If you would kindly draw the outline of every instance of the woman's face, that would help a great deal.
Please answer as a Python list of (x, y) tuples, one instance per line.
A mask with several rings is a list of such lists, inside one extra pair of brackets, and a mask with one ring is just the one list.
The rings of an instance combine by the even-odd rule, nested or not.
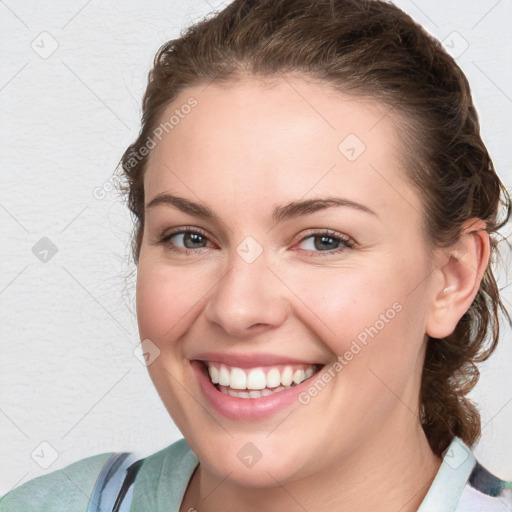
[(140, 335), (149, 354), (149, 373), (167, 409), (207, 471), (247, 485), (273, 485), (332, 468), (342, 460), (353, 461), (367, 450), (418, 430), (418, 400), (425, 336), (434, 289), (429, 254), (421, 233), (420, 197), (407, 181), (399, 160), (400, 143), (386, 106), (341, 95), (324, 86), (289, 77), (271, 84), (248, 79), (223, 87), (214, 84), (186, 89), (167, 109), (153, 142), (145, 179), (145, 225), (138, 267), (137, 310)]

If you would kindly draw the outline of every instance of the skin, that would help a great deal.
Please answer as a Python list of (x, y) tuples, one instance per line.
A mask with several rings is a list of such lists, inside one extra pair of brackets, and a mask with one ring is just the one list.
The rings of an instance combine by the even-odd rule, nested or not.
[[(164, 191), (207, 205), (221, 220), (214, 221), (189, 215), (168, 204), (147, 208), (137, 277), (137, 313), (141, 339), (150, 339), (161, 352), (148, 369), (160, 397), (200, 461), (186, 492), (180, 511), (276, 511), (315, 510), (404, 512), (417, 510), (442, 462), (431, 450), (419, 423), (419, 391), (427, 333), (437, 337), (449, 335), (473, 300), (489, 257), (489, 241), (482, 222), (473, 218), (459, 244), (442, 250), (431, 248), (422, 236), (421, 197), (408, 181), (397, 157), (402, 150), (388, 107), (337, 93), (324, 85), (289, 76), (267, 81), (247, 77), (223, 87), (213, 84), (185, 89), (168, 107), (165, 119), (192, 96), (199, 103), (151, 152), (145, 178), (145, 203)], [(271, 353), (329, 365), (348, 350), (355, 337), (398, 302), (402, 308), (307, 406), (297, 402), (267, 419), (248, 421), (227, 419), (210, 406), (200, 389), (189, 360), (204, 350), (241, 354)], [(273, 208), (296, 200), (331, 196), (341, 196), (371, 208), (375, 215), (344, 206), (322, 210), (275, 224), (270, 218)], [(356, 242), (351, 249), (338, 244), (315, 247), (311, 232), (327, 228)], [(162, 234), (190, 225), (206, 232), (199, 249), (179, 234), (165, 243), (158, 243)], [(337, 148), (348, 134), (355, 134), (365, 143), (366, 150), (352, 163)], [(235, 250), (247, 236), (253, 236), (264, 252), (249, 265)], [(249, 441), (263, 454), (260, 460), (248, 469), (236, 454)], [(193, 248), (190, 254), (176, 253), (173, 248)]]

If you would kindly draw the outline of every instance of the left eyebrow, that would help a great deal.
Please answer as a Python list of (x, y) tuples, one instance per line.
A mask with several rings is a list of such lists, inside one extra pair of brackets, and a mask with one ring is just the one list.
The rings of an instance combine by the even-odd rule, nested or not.
[(340, 197), (328, 197), (326, 198), (316, 198), (307, 200), (292, 202), (284, 206), (276, 207), (273, 213), (272, 218), (275, 223), (278, 223), (284, 220), (309, 214), (322, 210), (335, 207), (349, 207), (379, 217), (376, 213), (365, 205)]
[[(376, 213), (368, 207), (364, 205), (345, 198), (337, 197), (326, 197), (292, 202), (285, 205), (276, 207), (273, 212), (272, 219), (274, 223), (278, 223), (288, 219), (306, 215), (322, 210), (335, 207), (348, 207), (379, 217)], [(162, 204), (174, 206), (184, 213), (195, 216), (217, 221), (219, 220), (218, 216), (208, 207), (185, 198), (166, 193), (162, 193), (154, 197), (146, 206), (146, 208), (151, 208)]]

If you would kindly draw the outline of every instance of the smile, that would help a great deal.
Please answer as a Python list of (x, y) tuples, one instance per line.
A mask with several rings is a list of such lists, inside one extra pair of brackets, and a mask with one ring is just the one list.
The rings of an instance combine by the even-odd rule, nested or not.
[(197, 355), (189, 360), (205, 401), (204, 406), (211, 408), (211, 413), (217, 414), (235, 421), (247, 421), (264, 420), (289, 407), (303, 407), (298, 397), (327, 366), (329, 362), (317, 362), (295, 359), (288, 356), (267, 353), (249, 354), (218, 352), (205, 352)]
[(250, 368), (242, 368), (209, 361), (204, 363), (211, 381), (219, 391), (226, 395), (233, 397), (245, 399), (255, 399), (271, 395), (291, 388), (310, 378), (317, 372), (321, 365), (313, 364), (274, 365), (274, 366)]

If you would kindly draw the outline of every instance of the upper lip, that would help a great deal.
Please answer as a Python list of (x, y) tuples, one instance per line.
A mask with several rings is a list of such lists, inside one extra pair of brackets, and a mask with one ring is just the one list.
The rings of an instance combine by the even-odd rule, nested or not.
[(249, 368), (261, 366), (270, 366), (282, 364), (300, 364), (307, 365), (324, 364), (317, 361), (308, 361), (281, 355), (265, 353), (249, 354), (223, 353), (219, 352), (205, 352), (190, 358), (192, 360), (198, 360), (204, 362), (214, 362), (223, 363), (227, 365), (242, 368)]

